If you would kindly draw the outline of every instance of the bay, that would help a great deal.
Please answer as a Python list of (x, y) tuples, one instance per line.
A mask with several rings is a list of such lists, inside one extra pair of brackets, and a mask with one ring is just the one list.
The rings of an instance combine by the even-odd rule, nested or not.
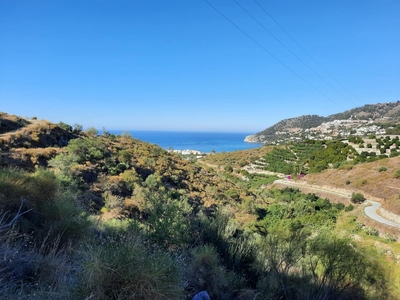
[(208, 153), (214, 150), (216, 152), (232, 152), (232, 151), (249, 149), (261, 147), (262, 144), (245, 143), (243, 138), (253, 133), (223, 132), (186, 132), (164, 131), (133, 131), (111, 130), (108, 132), (115, 134), (120, 134), (123, 132), (129, 132), (132, 136), (132, 137), (149, 143), (156, 144), (165, 149), (184, 150), (197, 150), (201, 152)]

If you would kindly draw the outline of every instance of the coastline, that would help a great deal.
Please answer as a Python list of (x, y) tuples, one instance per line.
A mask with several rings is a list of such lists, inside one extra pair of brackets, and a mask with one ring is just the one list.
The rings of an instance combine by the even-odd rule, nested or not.
[(115, 134), (120, 134), (123, 132), (127, 132), (132, 135), (132, 137), (148, 143), (156, 144), (166, 150), (177, 150), (181, 152), (189, 150), (197, 155), (197, 152), (204, 154), (225, 152), (231, 152), (239, 150), (243, 150), (257, 148), (263, 146), (263, 144), (251, 143), (245, 142), (244, 140), (250, 133), (234, 132), (192, 132), (146, 131), (133, 131), (113, 130), (109, 132)]

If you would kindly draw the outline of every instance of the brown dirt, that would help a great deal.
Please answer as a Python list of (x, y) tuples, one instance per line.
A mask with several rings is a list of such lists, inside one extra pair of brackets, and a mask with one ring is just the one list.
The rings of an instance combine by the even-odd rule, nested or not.
[[(400, 179), (397, 179), (393, 176), (396, 170), (400, 169), (400, 157), (395, 157), (393, 158), (383, 159), (375, 162), (356, 165), (352, 169), (348, 170), (334, 169), (326, 170), (321, 173), (307, 175), (304, 179), (309, 183), (320, 185), (328, 185), (335, 188), (339, 188), (351, 191), (358, 191), (366, 195), (369, 195), (379, 200), (375, 200), (381, 203), (383, 208), (396, 214), (400, 214)], [(386, 171), (379, 172), (379, 168), (383, 166), (386, 167)], [(350, 184), (345, 183), (349, 180)]]

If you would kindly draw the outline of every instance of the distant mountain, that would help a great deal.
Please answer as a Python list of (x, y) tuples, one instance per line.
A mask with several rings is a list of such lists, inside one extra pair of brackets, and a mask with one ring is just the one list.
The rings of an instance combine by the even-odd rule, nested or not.
[(400, 120), (400, 101), (394, 102), (373, 104), (369, 104), (325, 117), (314, 115), (305, 115), (293, 118), (285, 119), (266, 129), (253, 135), (250, 135), (245, 138), (245, 142), (273, 144), (279, 144), (294, 140), (306, 138), (313, 139), (328, 139), (341, 136), (345, 137), (349, 135), (381, 134), (385, 134), (387, 128), (391, 129), (391, 125), (396, 125)]

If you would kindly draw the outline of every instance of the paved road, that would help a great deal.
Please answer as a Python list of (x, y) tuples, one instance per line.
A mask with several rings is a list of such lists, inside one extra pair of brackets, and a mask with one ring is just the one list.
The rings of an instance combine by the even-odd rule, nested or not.
[[(305, 183), (306, 182), (300, 182), (285, 180), (276, 180), (275, 183), (283, 184), (289, 186), (305, 187), (312, 189), (316, 191), (320, 191), (351, 198), (350, 197), (352, 192), (347, 190), (340, 189), (327, 187), (323, 187)], [(377, 222), (400, 229), (400, 224), (391, 221), (384, 218), (375, 212), (382, 206), (379, 202), (368, 200), (365, 202), (372, 205), (368, 206), (364, 209), (366, 215), (370, 218)]]
[(370, 218), (380, 223), (381, 223), (398, 228), (400, 228), (400, 225), (391, 221), (388, 220), (377, 214), (376, 212), (381, 206), (382, 205), (378, 202), (377, 202), (370, 200), (365, 201), (373, 205), (365, 207), (365, 214)]

